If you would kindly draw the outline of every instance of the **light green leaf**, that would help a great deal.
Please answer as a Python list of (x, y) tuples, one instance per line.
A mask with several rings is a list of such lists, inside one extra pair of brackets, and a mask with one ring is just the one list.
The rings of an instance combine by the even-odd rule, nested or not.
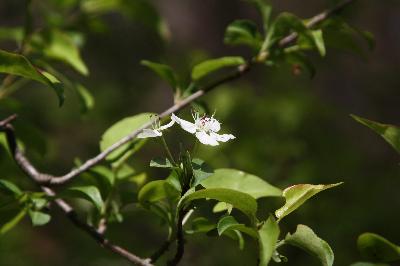
[(94, 105), (94, 99), (92, 95), (86, 87), (79, 83), (76, 83), (74, 87), (80, 100), (81, 104), (81, 109), (82, 113), (85, 113), (93, 109)]
[(204, 189), (196, 191), (195, 192), (191, 191), (187, 192), (181, 199), (178, 204), (178, 210), (183, 208), (192, 201), (198, 199), (212, 199), (228, 203), (232, 205), (236, 208), (241, 211), (248, 216), (253, 226), (256, 222), (257, 201), (251, 196), (249, 194), (230, 189), (220, 188), (211, 188), (209, 189)]
[(324, 185), (320, 185), (302, 184), (292, 186), (287, 188), (283, 191), (283, 195), (286, 201), (285, 205), (279, 209), (275, 211), (275, 214), (278, 219), (278, 221), (292, 212), (301, 206), (305, 202), (316, 194), (324, 190), (335, 187), (342, 184), (343, 182), (340, 183)]
[(21, 55), (0, 50), (0, 73), (5, 73), (24, 77), (25, 78), (32, 79), (42, 83), (52, 88), (56, 93), (59, 99), (59, 105), (62, 106), (64, 99), (64, 92), (62, 87), (59, 81), (55, 77), (50, 74), (46, 72), (40, 71), (36, 68), (29, 62), (27, 58)]
[(368, 127), (374, 131), (382, 137), (399, 153), (400, 153), (400, 127), (388, 124), (384, 124), (363, 118), (355, 115), (350, 116), (358, 122)]
[(43, 39), (43, 43), (38, 44), (43, 46), (42, 51), (47, 57), (59, 60), (69, 65), (73, 68), (80, 73), (85, 76), (89, 74), (87, 67), (81, 58), (80, 53), (78, 48), (71, 37), (65, 33), (58, 30), (52, 30), (52, 31), (44, 33)]
[(176, 190), (174, 186), (171, 185), (168, 181), (164, 180), (155, 180), (157, 181), (152, 181), (143, 186), (139, 192), (138, 197), (139, 202), (144, 206), (148, 206), (148, 203), (153, 203), (167, 198), (172, 200), (176, 200), (180, 195), (179, 191)]
[(225, 216), (220, 219), (217, 225), (218, 234), (221, 236), (224, 232), (231, 230), (237, 230), (241, 232), (245, 233), (254, 238), (257, 239), (258, 237), (257, 231), (255, 229), (248, 227), (243, 224), (239, 224), (233, 216)]
[(380, 262), (391, 262), (400, 260), (400, 246), (397, 246), (381, 236), (373, 233), (363, 233), (358, 237), (357, 244), (358, 248), (360, 252), (363, 257), (369, 260)]
[(193, 220), (191, 223), (191, 230), (186, 230), (186, 232), (187, 234), (204, 233), (208, 232), (216, 228), (216, 224), (203, 217), (199, 217), (194, 219)]
[(51, 217), (49, 214), (42, 212), (38, 211), (34, 211), (30, 210), (29, 213), (30, 219), (31, 217), (32, 225), (35, 226), (41, 226), (46, 224), (50, 221)]
[(202, 160), (197, 158), (193, 158), (195, 159), (192, 159), (192, 164), (194, 179), (192, 185), (192, 186), (196, 186), (202, 182), (200, 181), (202, 181), (210, 176), (214, 173), (214, 169), (213, 171), (212, 167)]
[(78, 187), (72, 187), (60, 193), (61, 196), (67, 197), (71, 197), (76, 198), (76, 197), (85, 199), (91, 202), (97, 209), (100, 213), (103, 209), (104, 203), (101, 196), (100, 192), (97, 187), (93, 186), (82, 186)]
[(173, 89), (175, 91), (179, 88), (179, 84), (178, 79), (176, 74), (170, 66), (153, 62), (146, 60), (142, 60), (141, 63), (143, 65), (154, 71), (154, 72), (169, 84)]
[(298, 225), (295, 233), (293, 234), (288, 233), (285, 239), (285, 243), (302, 249), (311, 255), (317, 258), (323, 266), (332, 266), (334, 261), (334, 254), (329, 244), (322, 239), (317, 236), (313, 231), (313, 230), (306, 226), (302, 224)]
[(214, 59), (205, 61), (195, 66), (192, 71), (192, 79), (194, 80), (198, 80), (204, 77), (210, 73), (218, 70), (225, 67), (236, 66), (240, 65), (245, 64), (245, 60), (241, 57), (221, 57), (223, 58)]
[[(145, 124), (151, 121), (151, 116), (156, 115), (152, 113), (143, 113), (131, 117), (125, 118), (119, 121), (112, 126), (104, 133), (100, 142), (100, 150), (103, 151), (130, 133), (140, 128)], [(107, 160), (114, 161), (118, 159), (122, 156), (127, 153), (132, 154), (138, 150), (144, 144), (145, 140), (141, 139), (136, 139), (124, 145), (117, 149), (107, 156)]]
[(25, 208), (24, 208), (13, 218), (8, 222), (0, 227), (0, 236), (4, 234), (10, 230), (15, 226), (24, 218), (27, 213), (27, 209)]
[(252, 47), (250, 48), (259, 49), (262, 41), (260, 35), (255, 24), (251, 21), (247, 20), (237, 20), (229, 24), (225, 32), (224, 39), (224, 43), (231, 45), (246, 45)]
[(246, 193), (250, 195), (256, 199), (264, 197), (278, 197), (282, 196), (282, 191), (278, 188), (271, 185), (259, 177), (244, 172), (239, 170), (233, 169), (217, 169), (214, 174), (205, 179), (200, 184), (206, 188), (223, 188), (230, 189)]
[(8, 180), (0, 179), (0, 192), (2, 192), (6, 194), (15, 196), (16, 197), (21, 195), (22, 193), (22, 192), (16, 185), (9, 181)]
[(173, 166), (170, 161), (166, 158), (155, 158), (150, 161), (150, 167), (163, 168), (173, 168)]
[(258, 231), (259, 247), (259, 257), (260, 261), (259, 266), (267, 266), (269, 263), (274, 252), (275, 251), (280, 232), (279, 226), (272, 215), (269, 217)]
[(322, 30), (315, 30), (311, 31), (311, 36), (312, 36), (316, 46), (321, 56), (324, 57), (326, 54), (326, 50), (323, 37), (323, 33)]

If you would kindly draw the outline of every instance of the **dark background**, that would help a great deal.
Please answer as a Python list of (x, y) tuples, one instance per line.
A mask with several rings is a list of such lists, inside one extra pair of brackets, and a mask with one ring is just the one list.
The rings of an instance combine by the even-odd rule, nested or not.
[[(216, 148), (201, 147), (199, 154), (216, 168), (232, 167), (263, 177), (269, 182), (281, 188), (300, 183), (333, 183), (344, 181), (344, 185), (321, 194), (288, 217), (282, 227), (283, 233), (294, 231), (297, 223), (306, 224), (330, 244), (335, 253), (335, 265), (346, 265), (361, 260), (356, 247), (357, 236), (366, 231), (376, 232), (396, 243), (400, 243), (400, 199), (398, 192), (400, 186), (398, 154), (378, 136), (349, 117), (351, 113), (386, 123), (400, 124), (400, 52), (400, 2), (393, 0), (380, 1), (358, 1), (344, 12), (344, 16), (352, 26), (371, 31), (376, 37), (376, 49), (366, 52), (364, 57), (329, 48), (325, 59), (314, 54), (310, 55), (317, 69), (317, 75), (311, 80), (305, 75), (293, 76), (290, 68), (269, 69), (258, 67), (239, 81), (222, 86), (204, 98), (210, 108), (223, 123), (223, 128), (237, 136), (236, 140)], [(227, 47), (223, 43), (223, 33), (228, 23), (239, 18), (259, 19), (256, 11), (243, 1), (223, 0), (169, 0), (153, 2), (169, 28), (168, 38), (164, 39), (142, 21), (127, 19), (117, 13), (106, 14), (103, 18), (108, 29), (104, 32), (88, 32), (82, 54), (91, 72), (88, 78), (77, 77), (91, 90), (96, 102), (95, 109), (85, 115), (81, 115), (76, 97), (68, 90), (65, 106), (58, 108), (56, 98), (50, 90), (34, 84), (18, 91), (8, 101), (0, 101), (0, 113), (3, 118), (16, 108), (20, 116), (15, 126), (24, 134), (23, 124), (31, 125), (46, 141), (42, 144), (28, 140), (26, 146), (33, 151), (29, 154), (42, 170), (61, 175), (72, 167), (74, 158), (88, 158), (98, 152), (98, 143), (103, 132), (119, 119), (146, 111), (159, 112), (172, 104), (172, 95), (166, 84), (138, 63), (143, 59), (166, 62), (174, 67), (184, 76), (188, 76), (191, 66), (203, 58), (242, 54), (249, 55), (247, 50)], [(48, 265), (128, 265), (125, 261), (105, 251), (56, 212), (48, 226), (33, 229), (28, 220), (0, 238), (0, 266)], [(228, 239), (202, 236), (188, 236), (186, 251), (182, 265), (255, 265), (257, 256), (256, 246), (249, 239), (244, 250), (240, 252), (236, 243)], [(147, 256), (162, 243), (166, 230), (146, 211), (138, 209), (129, 213), (123, 223), (111, 225), (108, 233), (111, 239), (142, 256)], [(273, 1), (274, 13), (289, 11), (301, 17), (310, 17), (329, 5), (327, 1)], [(23, 17), (20, 0), (1, 0), (0, 5), (0, 26), (22, 25)], [(0, 150), (0, 178), (13, 179), (26, 188), (36, 189), (19, 171), (13, 162)], [(161, 154), (158, 145), (150, 145), (137, 154), (132, 163), (140, 169), (149, 171), (151, 179), (158, 179), (167, 173), (151, 172), (146, 166), (150, 158)], [(281, 249), (289, 258), (287, 265), (317, 265), (315, 260), (296, 249)], [(169, 135), (170, 141), (177, 147), (179, 136)], [(13, 50), (12, 44), (0, 44), (1, 49)]]

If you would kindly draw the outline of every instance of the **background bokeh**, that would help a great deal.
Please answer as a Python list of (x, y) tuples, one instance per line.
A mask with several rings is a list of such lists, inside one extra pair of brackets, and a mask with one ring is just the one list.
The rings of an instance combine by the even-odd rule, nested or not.
[[(351, 25), (371, 31), (376, 37), (376, 48), (360, 56), (329, 48), (325, 59), (314, 54), (310, 55), (317, 69), (317, 75), (310, 80), (307, 75), (294, 76), (288, 66), (274, 69), (257, 68), (239, 81), (222, 86), (203, 98), (223, 123), (223, 128), (237, 136), (236, 140), (216, 148), (200, 147), (199, 155), (216, 168), (231, 167), (255, 174), (280, 188), (299, 183), (333, 183), (344, 181), (344, 185), (323, 193), (287, 218), (283, 226), (283, 232), (293, 231), (298, 223), (307, 224), (334, 249), (337, 265), (347, 265), (360, 259), (356, 246), (357, 235), (366, 231), (376, 232), (396, 243), (400, 243), (399, 156), (380, 137), (350, 118), (351, 113), (382, 122), (400, 125), (400, 54), (398, 50), (400, 46), (400, 2), (395, 0), (380, 1), (358, 1), (343, 13)], [(65, 105), (60, 109), (52, 91), (34, 83), (20, 90), (7, 99), (0, 101), (0, 118), (18, 111), (17, 130), (29, 151), (29, 155), (42, 170), (61, 175), (72, 167), (75, 157), (85, 159), (98, 153), (98, 143), (104, 131), (119, 119), (146, 111), (159, 112), (172, 104), (172, 94), (167, 85), (138, 62), (143, 59), (165, 62), (174, 66), (183, 77), (188, 77), (191, 66), (202, 59), (230, 55), (249, 55), (245, 49), (227, 47), (223, 42), (223, 33), (228, 23), (239, 18), (249, 18), (260, 22), (256, 10), (243, 1), (233, 0), (170, 0), (152, 1), (165, 23), (161, 36), (148, 22), (152, 17), (126, 17), (115, 11), (102, 16), (103, 23), (87, 29), (82, 54), (90, 69), (90, 75), (86, 78), (70, 73), (88, 87), (95, 99), (95, 108), (82, 116), (76, 95), (68, 90)], [(33, 228), (27, 219), (13, 230), (0, 238), (0, 266), (68, 265), (128, 265), (125, 261), (104, 250), (73, 226), (56, 210), (51, 223), (45, 227)], [(228, 239), (189, 235), (182, 265), (255, 265), (257, 257), (255, 244), (247, 240), (245, 250), (239, 251), (237, 243)], [(123, 223), (111, 225), (108, 233), (111, 239), (143, 256), (147, 256), (163, 242), (166, 232), (149, 212), (136, 208), (128, 213)], [(274, 13), (288, 11), (303, 17), (313, 16), (333, 1), (273, 1)], [(0, 26), (20, 26), (23, 20), (22, 1), (2, 0), (0, 4)], [(4, 151), (0, 149), (0, 178), (13, 179), (25, 189), (37, 189), (21, 173)], [(148, 171), (151, 179), (160, 179), (168, 173), (148, 170), (148, 161), (162, 152), (158, 145), (151, 143), (132, 158), (132, 162), (139, 170)], [(295, 249), (282, 249), (289, 258), (288, 266), (318, 265), (310, 256)], [(187, 135), (173, 132), (167, 138), (178, 151), (179, 141), (190, 143)], [(14, 50), (13, 43), (0, 43), (0, 49)], [(39, 25), (45, 20), (39, 16), (35, 21)], [(4, 222), (7, 217), (1, 216), (0, 222)]]

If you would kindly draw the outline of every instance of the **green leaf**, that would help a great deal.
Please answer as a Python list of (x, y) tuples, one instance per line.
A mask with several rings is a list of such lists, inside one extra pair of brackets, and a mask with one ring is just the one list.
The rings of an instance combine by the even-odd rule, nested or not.
[(326, 50), (323, 37), (323, 33), (322, 30), (315, 30), (311, 31), (311, 36), (312, 36), (316, 46), (321, 56), (324, 57), (326, 54)]
[(254, 22), (247, 20), (237, 20), (229, 24), (225, 32), (224, 39), (224, 43), (231, 45), (246, 45), (254, 49), (259, 49), (261, 45), (262, 40), (260, 35)]
[(214, 173), (214, 169), (213, 171), (212, 167), (202, 160), (198, 158), (194, 158), (193, 160), (192, 158), (192, 164), (194, 180), (193, 181), (192, 186), (196, 186), (202, 182), (200, 181), (202, 181), (210, 176)]
[(147, 67), (153, 71), (164, 80), (173, 88), (174, 92), (178, 90), (179, 88), (179, 84), (178, 79), (176, 74), (170, 66), (153, 62), (147, 60), (143, 60), (142, 59), (141, 64)]
[(0, 236), (4, 234), (10, 230), (15, 226), (24, 218), (27, 213), (27, 209), (25, 208), (21, 210), (20, 211), (14, 218), (13, 218), (8, 222), (0, 227)]
[(355, 115), (350, 116), (358, 122), (368, 127), (374, 131), (382, 137), (399, 153), (400, 153), (400, 127), (388, 124), (384, 124), (363, 118)]
[(97, 187), (93, 186), (82, 186), (78, 187), (72, 187), (60, 193), (61, 196), (67, 197), (71, 197), (75, 198), (76, 197), (85, 199), (91, 202), (97, 209), (100, 213), (103, 209), (104, 203), (101, 196), (100, 192)]
[(42, 212), (38, 211), (34, 211), (30, 210), (29, 213), (30, 219), (31, 217), (32, 225), (35, 226), (41, 226), (46, 224), (50, 221), (51, 217), (49, 214)]
[(143, 186), (139, 192), (138, 197), (139, 202), (145, 207), (147, 207), (148, 203), (152, 203), (157, 202), (161, 200), (166, 199), (176, 200), (180, 195), (179, 191), (176, 190), (175, 187), (165, 180), (155, 180), (157, 181), (152, 181)]
[(16, 185), (9, 181), (8, 180), (0, 179), (0, 192), (2, 192), (8, 195), (11, 195), (16, 197), (21, 195), (22, 193), (22, 192)]
[(236, 66), (240, 65), (245, 64), (245, 60), (241, 57), (221, 57), (223, 58), (214, 59), (205, 61), (195, 66), (192, 71), (192, 79), (194, 80), (198, 80), (204, 77), (210, 73), (218, 70), (225, 67)]
[(18, 42), (16, 43), (20, 43), (22, 41), (24, 34), (23, 29), (20, 27), (10, 27), (4, 28), (6, 27), (1, 27), (0, 30), (0, 40), (12, 40)]
[(214, 223), (203, 217), (199, 217), (194, 219), (193, 220), (191, 223), (191, 230), (186, 230), (186, 233), (189, 234), (202, 233), (206, 233), (216, 228), (216, 226)]
[(298, 225), (295, 233), (293, 234), (288, 233), (285, 239), (285, 243), (302, 249), (311, 255), (317, 258), (323, 266), (332, 266), (334, 261), (334, 254), (331, 248), (328, 243), (323, 240), (316, 235), (313, 230), (306, 226), (302, 224)]
[(208, 189), (204, 189), (193, 192), (194, 191), (188, 191), (181, 199), (178, 204), (178, 210), (183, 208), (192, 201), (198, 199), (212, 199), (228, 203), (232, 205), (236, 208), (241, 211), (248, 216), (253, 225), (256, 223), (256, 219), (257, 203), (255, 199), (251, 196), (249, 194), (230, 189), (220, 188), (212, 188)]
[(85, 87), (81, 84), (77, 83), (74, 87), (76, 91), (78, 96), (81, 103), (81, 111), (82, 113), (86, 113), (94, 108), (94, 99), (92, 95), (86, 87)]
[[(156, 115), (152, 113), (143, 113), (131, 117), (125, 118), (119, 121), (112, 126), (104, 133), (100, 142), (100, 149), (102, 152), (118, 141), (132, 132), (140, 128), (145, 124), (151, 121), (151, 116)], [(128, 143), (115, 150), (105, 158), (110, 161), (114, 161), (118, 159), (122, 156), (127, 153), (132, 154), (138, 150), (144, 144), (145, 140), (139, 139), (135, 139)]]
[(269, 22), (272, 10), (272, 6), (271, 5), (266, 3), (268, 1), (260, 0), (250, 0), (250, 2), (253, 2), (258, 10), (262, 17), (264, 32), (266, 33), (269, 29)]
[(318, 193), (327, 189), (335, 187), (342, 184), (343, 182), (340, 183), (324, 185), (320, 185), (302, 184), (292, 186), (287, 188), (283, 191), (283, 195), (286, 201), (285, 205), (279, 209), (274, 212), (279, 221), (286, 216), (298, 208), (309, 199)]
[(367, 259), (378, 262), (391, 262), (400, 260), (400, 247), (392, 243), (383, 237), (373, 233), (363, 233), (358, 237), (357, 244), (359, 250), (362, 256)]
[(389, 266), (391, 265), (379, 263), (362, 262), (356, 262), (358, 263), (354, 263), (349, 266)]
[(267, 266), (269, 263), (276, 248), (276, 246), (280, 232), (279, 226), (272, 215), (270, 216), (258, 231), (259, 247), (259, 257), (260, 261), (259, 266)]
[(271, 185), (259, 177), (244, 172), (239, 170), (233, 169), (217, 169), (214, 174), (205, 179), (200, 184), (206, 188), (224, 188), (242, 192), (246, 193), (250, 195), (256, 199), (264, 197), (278, 197), (282, 196), (282, 191), (278, 188)]
[(87, 67), (83, 61), (80, 55), (79, 49), (75, 44), (72, 38), (67, 34), (58, 30), (53, 30), (48, 32), (44, 32), (42, 38), (37, 38), (38, 43), (37, 45), (41, 46), (43, 54), (50, 58), (54, 59), (59, 60), (69, 65), (81, 74), (85, 76), (89, 74)]
[(284, 55), (285, 57), (285, 61), (294, 67), (300, 67), (302, 71), (303, 70), (307, 71), (311, 79), (312, 78), (314, 77), (316, 72), (315, 68), (309, 58), (302, 53), (303, 52), (297, 51), (299, 52), (291, 52)]
[(167, 158), (155, 158), (150, 161), (150, 167), (163, 168), (172, 168), (174, 167), (171, 163)]
[(52, 88), (56, 93), (59, 99), (59, 105), (61, 106), (64, 101), (64, 92), (62, 86), (60, 86), (60, 82), (52, 75), (46, 72), (40, 71), (33, 66), (28, 60), (27, 58), (21, 55), (0, 50), (0, 73), (5, 73), (24, 77), (25, 78), (32, 79), (42, 83)]
[(257, 239), (258, 237), (257, 231), (255, 229), (248, 227), (243, 224), (239, 224), (233, 216), (225, 216), (220, 219), (217, 225), (218, 234), (221, 236), (224, 232), (231, 230), (237, 230), (241, 232), (245, 233), (254, 238)]

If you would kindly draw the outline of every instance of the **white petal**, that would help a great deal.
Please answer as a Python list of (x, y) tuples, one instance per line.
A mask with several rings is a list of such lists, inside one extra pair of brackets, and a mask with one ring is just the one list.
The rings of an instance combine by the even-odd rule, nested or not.
[(222, 135), (214, 133), (211, 133), (211, 137), (212, 135), (217, 141), (226, 142), (231, 139), (235, 139), (236, 137), (231, 134), (222, 134)]
[(214, 132), (218, 132), (220, 130), (221, 126), (219, 122), (215, 118), (211, 118), (211, 119), (208, 126), (209, 126), (209, 129)]
[(196, 136), (201, 143), (207, 145), (215, 146), (219, 145), (219, 144), (216, 139), (215, 136), (208, 135), (207, 133), (203, 131), (198, 131), (200, 132), (196, 132)]
[(142, 132), (138, 134), (137, 138), (147, 138), (158, 137), (162, 136), (162, 133), (160, 131), (151, 129), (143, 129), (143, 131)]
[(167, 124), (159, 127), (161, 128), (157, 129), (161, 131), (168, 128), (174, 125), (175, 121), (173, 120), (172, 120)]
[(171, 115), (171, 119), (181, 126), (181, 128), (188, 132), (193, 134), (195, 133), (197, 128), (195, 124), (192, 123), (185, 120), (181, 119), (173, 114)]

